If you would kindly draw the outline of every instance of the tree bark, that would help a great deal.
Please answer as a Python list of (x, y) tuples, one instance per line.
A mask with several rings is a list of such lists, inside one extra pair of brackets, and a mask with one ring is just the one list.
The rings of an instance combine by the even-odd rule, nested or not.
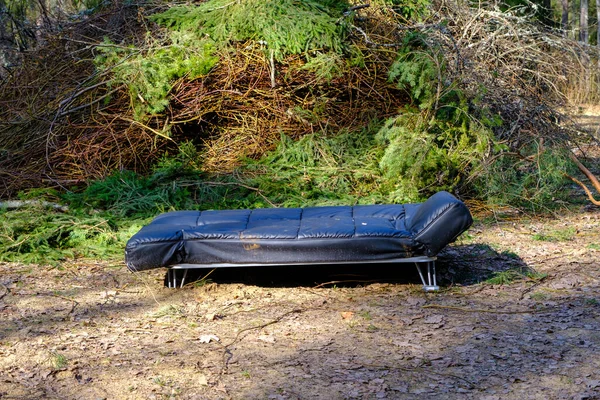
[(541, 21), (544, 25), (549, 26), (554, 26), (554, 22), (552, 14), (552, 7), (551, 0), (542, 0), (542, 6)]
[[(597, 31), (597, 39), (598, 59), (598, 66), (600, 69), (600, 0), (596, 0), (596, 4), (597, 24), (598, 24)], [(599, 78), (600, 80), (600, 75)]]
[(571, 2), (571, 6), (572, 22), (571, 27), (573, 34), (572, 38), (574, 39), (572, 40), (578, 40), (578, 31), (577, 31), (579, 24), (579, 14), (577, 6), (577, 2), (576, 0), (572, 0)]
[[(561, 16), (561, 28), (564, 37), (567, 37), (569, 29), (569, 20), (568, 22), (569, 7), (568, 0), (561, 0), (562, 11)], [(596, 2), (599, 2), (600, 0), (596, 0)]]
[(589, 44), (589, 33), (588, 22), (589, 4), (589, 0), (581, 0), (580, 15), (580, 41), (585, 44)]

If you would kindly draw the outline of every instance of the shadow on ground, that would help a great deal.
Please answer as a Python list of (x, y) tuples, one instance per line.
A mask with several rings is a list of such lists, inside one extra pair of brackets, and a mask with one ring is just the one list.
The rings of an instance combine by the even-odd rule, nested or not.
[[(366, 264), (273, 266), (249, 267), (234, 267), (215, 269), (189, 269), (185, 279), (185, 284), (200, 286), (209, 283), (240, 283), (265, 287), (354, 287), (374, 283), (385, 283), (422, 284), (415, 263), (395, 263)], [(487, 280), (499, 273), (514, 270), (524, 274), (532, 271), (516, 254), (505, 252), (498, 252), (487, 244), (453, 246), (443, 251), (438, 257), (436, 264), (438, 283), (443, 286), (459, 285), (463, 286), (477, 284)], [(181, 282), (184, 271), (176, 271), (178, 286)], [(165, 274), (164, 284), (168, 287), (168, 275)], [(423, 268), (424, 274), (427, 268)]]

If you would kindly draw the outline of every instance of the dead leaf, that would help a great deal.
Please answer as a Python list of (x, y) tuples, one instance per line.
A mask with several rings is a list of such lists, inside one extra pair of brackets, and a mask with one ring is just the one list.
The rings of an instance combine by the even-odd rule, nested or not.
[(258, 338), (258, 340), (269, 343), (275, 343), (275, 338), (271, 335), (259, 335)]
[(350, 319), (354, 316), (354, 312), (348, 311), (344, 312), (341, 312), (341, 315), (342, 319), (346, 320)]
[(208, 381), (207, 377), (203, 374), (200, 374), (198, 378), (198, 383), (202, 386), (206, 386), (208, 385)]
[(220, 340), (217, 336), (212, 334), (207, 334), (209, 335), (201, 335), (199, 339), (200, 343), (209, 343), (212, 341), (217, 342), (221, 341)]
[(433, 316), (426, 317), (423, 321), (424, 323), (429, 324), (438, 324), (443, 322), (443, 316), (441, 315), (431, 315)]
[(410, 306), (420, 306), (426, 303), (426, 300), (422, 298), (418, 297), (409, 297), (405, 300), (405, 304), (409, 305)]
[(212, 313), (208, 313), (205, 315), (205, 319), (209, 321), (213, 321), (215, 319), (216, 315), (217, 314)]

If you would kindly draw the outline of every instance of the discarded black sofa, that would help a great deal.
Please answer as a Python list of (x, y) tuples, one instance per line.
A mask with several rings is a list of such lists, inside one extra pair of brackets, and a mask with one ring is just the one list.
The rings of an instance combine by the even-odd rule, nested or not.
[[(246, 266), (336, 264), (415, 263), (423, 281), (425, 290), (436, 290), (435, 261), (437, 253), (470, 227), (473, 220), (465, 204), (447, 192), (439, 192), (421, 204), (385, 205), (332, 206), (300, 208), (279, 208), (244, 210), (175, 211), (162, 214), (129, 239), (124, 256), (128, 267), (132, 272), (162, 267), (169, 267), (169, 287), (178, 285), (176, 272), (183, 269), (184, 275), (180, 281), (183, 286), (189, 268), (241, 267)], [(427, 264), (426, 276), (421, 272), (420, 264)]]

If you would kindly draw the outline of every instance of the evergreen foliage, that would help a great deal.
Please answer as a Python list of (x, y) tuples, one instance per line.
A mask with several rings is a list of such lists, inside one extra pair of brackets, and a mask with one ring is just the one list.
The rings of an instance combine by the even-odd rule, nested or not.
[(402, 21), (420, 21), (429, 14), (430, 7), (432, 2), (429, 0), (372, 0), (370, 5), (381, 5), (394, 13), (396, 17)]
[(489, 152), (492, 141), (492, 134), (490, 130), (476, 121), (470, 120), (466, 114), (461, 121), (454, 120), (425, 119), (426, 115), (415, 110), (407, 112), (389, 120), (377, 134), (377, 139), (385, 148), (380, 164), (390, 195), (390, 200), (396, 202), (405, 202), (414, 201), (440, 190), (453, 191), (459, 184), (482, 164)]
[(188, 203), (184, 200), (190, 195), (184, 188), (166, 184), (161, 184), (161, 180), (157, 179), (153, 176), (147, 177), (141, 176), (131, 171), (118, 171), (104, 179), (94, 182), (79, 195), (71, 196), (73, 206), (78, 208), (86, 206), (108, 211), (121, 217), (139, 217), (172, 210), (174, 205), (185, 207)]
[(191, 208), (195, 206), (190, 190), (184, 185), (177, 183), (190, 177), (196, 180), (195, 184), (200, 184), (198, 158), (198, 154), (194, 146), (187, 141), (179, 146), (179, 152), (173, 156), (165, 155), (156, 165), (152, 174), (148, 176), (143, 176), (131, 171), (117, 171), (103, 179), (92, 182), (86, 189), (79, 193), (71, 193), (64, 195), (74, 209), (87, 209), (91, 208), (106, 211), (120, 218), (139, 218), (150, 217), (161, 212), (171, 211), (176, 209)]
[(213, 55), (214, 51), (211, 41), (194, 38), (188, 35), (174, 33), (170, 37), (170, 44), (159, 46), (150, 46), (148, 51), (143, 52), (133, 47), (127, 48), (115, 45), (106, 39), (104, 44), (97, 47), (98, 55), (94, 61), (100, 70), (112, 70), (112, 86), (124, 85), (128, 86), (132, 104), (137, 118), (141, 118), (147, 114), (156, 114), (162, 112), (169, 104), (168, 97), (175, 81), (183, 77), (192, 80), (207, 74), (219, 59)]
[(345, 63), (342, 57), (334, 53), (327, 53), (317, 52), (313, 55), (307, 55), (307, 62), (299, 68), (301, 69), (312, 72), (315, 76), (317, 82), (323, 82), (328, 83), (334, 79), (341, 76), (344, 71)]
[(342, 54), (345, 47), (344, 41), (347, 28), (344, 23), (343, 12), (348, 6), (347, 2), (340, 0), (249, 0), (241, 1), (219, 0), (211, 0), (192, 6), (175, 6), (150, 18), (156, 22), (173, 30), (194, 35), (198, 38), (209, 37), (218, 47), (222, 47), (234, 41), (241, 41), (253, 40), (264, 45), (268, 55), (272, 53), (277, 60), (282, 60), (286, 55), (302, 53), (313, 50), (324, 50)]
[(565, 174), (574, 176), (576, 168), (569, 160), (567, 149), (555, 146), (549, 147), (541, 150), (538, 143), (529, 145), (526, 154), (518, 154), (511, 153), (501, 154), (484, 168), (485, 173), (475, 179), (473, 185), (477, 197), (484, 199), (491, 205), (511, 205), (538, 212), (543, 212), (551, 209), (562, 202), (571, 201), (571, 191), (566, 187)]
[(107, 259), (122, 259), (122, 250), (127, 239), (141, 228), (141, 221), (129, 221), (125, 224), (119, 225), (106, 215), (88, 215), (77, 213), (61, 213), (38, 206), (23, 208), (11, 211), (0, 209), (0, 218), (3, 222), (0, 226), (0, 261), (16, 261), (28, 263), (48, 263), (53, 264), (63, 260), (82, 257), (93, 257)]
[(103, 44), (97, 47), (96, 65), (99, 70), (112, 70), (111, 86), (124, 85), (128, 87), (134, 114), (137, 119), (163, 112), (169, 104), (169, 96), (175, 82), (182, 77), (192, 80), (207, 74), (218, 63), (217, 50), (227, 51), (232, 43), (250, 40), (257, 42), (265, 49), (265, 56), (280, 60), (291, 54), (307, 54), (308, 61), (304, 68), (315, 73), (318, 81), (329, 81), (339, 75), (344, 65), (340, 56), (346, 48), (345, 40), (348, 26), (342, 12), (349, 6), (346, 2), (339, 0), (273, 0), (265, 1), (253, 0), (243, 1), (212, 0), (193, 6), (174, 6), (163, 12), (150, 16), (151, 20), (170, 29), (166, 40), (154, 40), (149, 36), (145, 46), (125, 47), (112, 43), (106, 39)]
[(384, 194), (379, 191), (381, 177), (378, 165), (378, 158), (381, 151), (375, 142), (373, 132), (380, 126), (375, 120), (372, 125), (362, 131), (352, 132), (343, 132), (333, 135), (322, 133), (307, 135), (296, 142), (287, 137), (283, 136), (277, 149), (256, 163), (248, 166), (248, 172), (257, 171), (261, 173), (249, 181), (273, 202), (289, 207), (338, 204), (357, 204), (380, 203), (386, 200)]
[(408, 92), (417, 108), (408, 106), (396, 117), (389, 119), (377, 135), (377, 141), (386, 148), (379, 162), (393, 201), (400, 202), (413, 201), (426, 194), (441, 190), (453, 191), (464, 178), (472, 178), (474, 173), (482, 173), (480, 167), (489, 154), (495, 140), (491, 128), (499, 126), (502, 122), (499, 116), (490, 115), (484, 107), (478, 106), (478, 96), (467, 96), (465, 92), (459, 89), (460, 83), (450, 80), (446, 73), (444, 60), (438, 47), (429, 45), (426, 35), (419, 33), (408, 33), (405, 38), (396, 60), (390, 68), (389, 79)]
[(399, 88), (407, 90), (413, 100), (423, 109), (433, 107), (441, 88), (444, 65), (444, 61), (440, 54), (438, 48), (429, 46), (426, 40), (426, 36), (418, 32), (411, 32), (406, 35), (404, 39), (396, 60), (390, 68), (389, 75), (389, 80), (396, 83)]

